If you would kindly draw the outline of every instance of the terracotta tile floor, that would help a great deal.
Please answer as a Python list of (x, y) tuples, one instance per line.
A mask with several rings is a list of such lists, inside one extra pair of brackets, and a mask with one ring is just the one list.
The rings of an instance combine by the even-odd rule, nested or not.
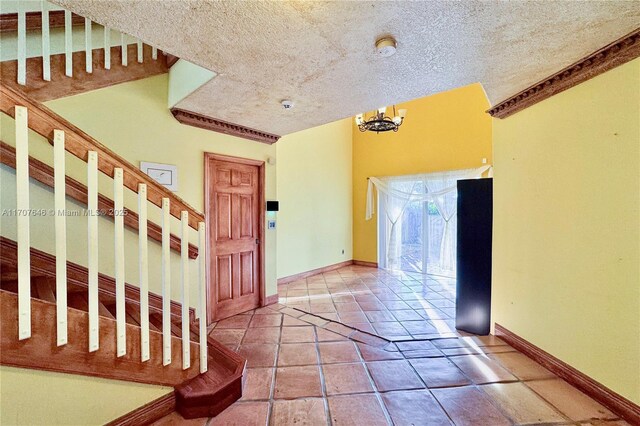
[(460, 335), (455, 329), (455, 280), (438, 276), (354, 266), (343, 268), (279, 286), (280, 303), (314, 314), (327, 319), (336, 320), (363, 331), (370, 332), (394, 341), (416, 339), (427, 339), (437, 337), (452, 337)]
[[(494, 336), (457, 336), (418, 340), (413, 334), (408, 341), (395, 342), (348, 327), (322, 314), (311, 315), (285, 304), (276, 304), (214, 323), (210, 334), (248, 359), (243, 398), (214, 419), (183, 420), (176, 412), (158, 421), (158, 425), (363, 425), (485, 425), (489, 426), (526, 424), (589, 425), (627, 425), (613, 413)], [(346, 268), (337, 272), (358, 289), (364, 284), (351, 280), (360, 276), (376, 275), (377, 271), (364, 268)], [(307, 290), (321, 290), (335, 279), (335, 274), (324, 274), (322, 286), (318, 278), (307, 278)], [(336, 310), (341, 304), (358, 302), (332, 302)]]

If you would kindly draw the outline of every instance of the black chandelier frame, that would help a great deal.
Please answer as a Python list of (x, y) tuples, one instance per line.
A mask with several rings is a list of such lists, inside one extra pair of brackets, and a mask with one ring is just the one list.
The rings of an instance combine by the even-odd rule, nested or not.
[[(378, 110), (375, 110), (374, 115), (369, 118), (363, 117), (363, 123), (357, 125), (361, 132), (372, 131), (377, 133), (390, 131), (397, 132), (400, 126), (403, 124), (404, 118), (400, 116), (400, 122), (398, 123), (394, 122), (392, 117), (387, 116)], [(396, 117), (396, 109), (394, 104), (393, 107), (393, 116)]]

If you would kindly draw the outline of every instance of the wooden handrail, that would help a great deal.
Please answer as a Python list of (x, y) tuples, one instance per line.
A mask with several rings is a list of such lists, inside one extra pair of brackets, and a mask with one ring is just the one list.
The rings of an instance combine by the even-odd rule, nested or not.
[[(10, 32), (17, 31), (18, 27), (18, 13), (6, 13), (4, 14), (0, 14), (0, 32)], [(42, 29), (42, 14), (39, 10), (32, 12), (26, 12), (25, 15), (26, 31)], [(63, 28), (65, 25), (64, 14), (64, 10), (51, 10), (49, 13), (49, 28)], [(83, 17), (72, 13), (72, 26), (79, 26), (84, 25), (85, 22)]]
[(197, 231), (199, 222), (204, 222), (204, 216), (179, 197), (168, 190), (123, 158), (74, 125), (39, 102), (35, 101), (22, 92), (4, 85), (0, 85), (0, 110), (14, 118), (16, 105), (23, 106), (28, 109), (28, 127), (51, 142), (54, 129), (65, 131), (65, 149), (83, 161), (87, 162), (89, 151), (95, 151), (98, 155), (98, 169), (109, 177), (113, 177), (114, 167), (122, 168), (124, 172), (124, 186), (137, 193), (139, 183), (147, 184), (147, 200), (161, 208), (163, 198), (170, 198), (170, 214), (180, 220), (182, 210), (189, 213), (189, 226)]
[[(50, 166), (32, 157), (29, 157), (29, 173), (30, 177), (43, 184), (53, 188), (54, 186), (54, 169)], [(66, 176), (66, 195), (82, 204), (87, 205), (87, 187), (73, 178)], [(15, 148), (9, 145), (4, 142), (0, 141), (0, 162), (10, 167), (15, 169)], [(114, 201), (101, 194), (98, 194), (98, 208), (113, 218), (113, 211)], [(127, 212), (124, 216), (124, 225), (137, 232), (139, 228), (139, 220), (138, 215), (134, 212), (125, 208)], [(148, 233), (148, 237), (158, 242), (162, 243), (162, 232), (161, 227), (148, 219), (147, 223)], [(180, 253), (181, 249), (181, 238), (172, 233), (170, 236), (170, 248), (176, 252)], [(189, 242), (189, 258), (196, 259), (198, 255), (198, 247)]]

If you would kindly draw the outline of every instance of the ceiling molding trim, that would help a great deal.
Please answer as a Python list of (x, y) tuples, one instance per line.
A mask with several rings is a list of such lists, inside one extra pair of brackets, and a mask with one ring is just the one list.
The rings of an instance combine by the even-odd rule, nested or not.
[(226, 134), (268, 144), (272, 144), (278, 141), (280, 136), (228, 122), (196, 113), (176, 108), (171, 108), (171, 113), (180, 123), (204, 129)]
[[(5, 14), (0, 14), (0, 32), (8, 32), (17, 31), (18, 23), (18, 13), (7, 13)], [(27, 31), (32, 30), (40, 30), (42, 27), (42, 14), (39, 10), (35, 12), (26, 12), (26, 27)], [(63, 28), (65, 25), (65, 10), (53, 10), (49, 12), (49, 28)], [(75, 26), (84, 25), (85, 19), (81, 16), (72, 13), (72, 25)]]
[(640, 57), (640, 27), (629, 34), (602, 48), (541, 81), (497, 104), (486, 111), (493, 117), (503, 119), (561, 92), (636, 58)]

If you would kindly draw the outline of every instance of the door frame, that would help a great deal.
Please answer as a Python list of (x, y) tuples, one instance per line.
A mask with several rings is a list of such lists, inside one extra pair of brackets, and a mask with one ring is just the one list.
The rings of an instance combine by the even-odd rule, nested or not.
[[(259, 275), (258, 279), (259, 291), (259, 307), (265, 306), (266, 297), (265, 293), (266, 289), (265, 282), (265, 256), (263, 247), (265, 243), (265, 219), (266, 215), (265, 182), (265, 162), (263, 161), (232, 156), (208, 152), (204, 152), (204, 207), (206, 234), (206, 244), (207, 248), (211, 247), (209, 222), (215, 217), (210, 209), (210, 198), (211, 178), (209, 170), (209, 165), (210, 161), (222, 161), (258, 167), (259, 221), (258, 237), (260, 241), (258, 248)], [(211, 292), (216, 290), (212, 287), (213, 279), (210, 269), (211, 260), (208, 249), (205, 251), (207, 256), (206, 263), (206, 286), (207, 308), (206, 317), (208, 326), (213, 322), (212, 310), (209, 306)]]

